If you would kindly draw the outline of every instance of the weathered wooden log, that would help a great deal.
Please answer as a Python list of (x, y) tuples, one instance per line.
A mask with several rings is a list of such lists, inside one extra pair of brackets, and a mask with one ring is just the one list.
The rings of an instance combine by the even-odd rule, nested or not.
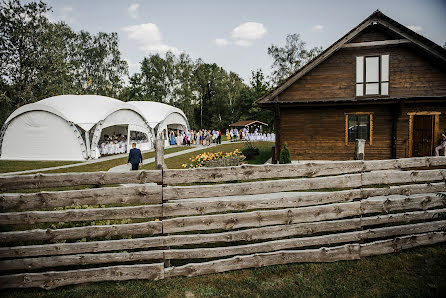
[(446, 234), (443, 232), (431, 232), (422, 234), (397, 237), (394, 239), (383, 240), (370, 243), (361, 244), (360, 252), (360, 256), (363, 257), (392, 253), (411, 248), (420, 246), (436, 244), (437, 243), (446, 242)]
[(271, 225), (318, 221), (332, 219), (336, 219), (363, 214), (367, 214), (415, 209), (422, 210), (443, 206), (446, 204), (443, 200), (434, 194), (419, 195), (403, 196), (376, 197), (358, 202), (343, 203), (306, 207), (264, 211), (256, 211), (241, 213), (232, 213), (186, 217), (180, 217), (169, 219), (163, 221), (163, 228), (166, 233), (174, 233), (198, 230), (223, 229), (230, 230), (239, 228), (267, 226)]
[(312, 163), (281, 165), (244, 165), (236, 167), (204, 168), (181, 170), (172, 169), (164, 171), (164, 184), (178, 184), (202, 182), (221, 182), (233, 180), (248, 180), (278, 178), (311, 177), (356, 173), (364, 171), (383, 170), (411, 168), (446, 165), (446, 158), (442, 157), (420, 157), (416, 158), (407, 158), (391, 160), (363, 161), (336, 161), (316, 163)]
[(168, 246), (178, 246), (192, 244), (247, 241), (273, 239), (302, 235), (310, 235), (327, 232), (334, 232), (354, 230), (360, 229), (363, 226), (370, 226), (391, 223), (409, 223), (413, 221), (428, 220), (436, 218), (438, 214), (446, 212), (446, 208), (433, 210), (400, 213), (378, 216), (347, 219), (305, 223), (254, 228), (236, 231), (217, 233), (159, 236), (144, 238), (128, 239), (71, 243), (38, 245), (7, 247), (0, 248), (0, 258), (26, 257), (52, 255), (60, 255), (110, 251), (138, 249), (150, 248)]
[(91, 282), (108, 281), (119, 281), (140, 279), (155, 280), (164, 279), (164, 267), (163, 263), (158, 263), (154, 264), (129, 265), (123, 266), (115, 266), (98, 268), (63, 271), (56, 271), (40, 273), (28, 273), (0, 276), (0, 288), (29, 288), (38, 287), (46, 289), (51, 289), (62, 286)]
[(187, 198), (216, 197), (237, 195), (260, 194), (290, 191), (308, 190), (315, 189), (340, 188), (339, 189), (361, 187), (361, 174), (352, 174), (351, 175), (315, 178), (292, 179), (252, 182), (232, 184), (202, 185), (190, 186), (168, 186), (163, 189), (163, 196), (164, 200), (171, 200)]
[(438, 231), (441, 227), (446, 225), (446, 221), (437, 221), (435, 222), (423, 223), (390, 227), (370, 229), (363, 231), (358, 231), (343, 233), (339, 233), (320, 236), (285, 239), (245, 245), (217, 247), (211, 248), (183, 249), (176, 249), (166, 250), (164, 253), (165, 258), (172, 259), (189, 259), (214, 258), (234, 255), (249, 254), (264, 252), (268, 252), (287, 249), (293, 249), (311, 246), (327, 245), (351, 242), (358, 242), (365, 239), (372, 239), (388, 237), (392, 237), (398, 235), (403, 235)]
[(74, 173), (48, 174), (43, 174), (41, 173), (29, 175), (5, 176), (0, 176), (0, 190), (2, 191), (14, 189), (35, 189), (70, 186), (83, 185), (104, 185), (115, 184), (138, 183), (142, 184), (151, 182), (156, 183), (162, 183), (162, 173), (158, 170), (153, 170), (149, 171), (143, 170), (144, 171), (116, 172), (96, 172)]
[(154, 143), (155, 151), (155, 168), (159, 170), (161, 170), (166, 167), (164, 160), (164, 140), (162, 139), (155, 139)]
[(162, 199), (162, 187), (159, 185), (140, 185), (128, 187), (110, 187), (70, 191), (48, 192), (44, 192), (24, 194), (0, 194), (0, 210), (15, 209), (37, 209), (59, 207), (67, 206), (111, 204), (144, 204), (161, 203)]
[(339, 202), (347, 202), (361, 197), (361, 189), (331, 192), (284, 192), (255, 195), (233, 196), (206, 198), (200, 198), (179, 200), (175, 200), (170, 203), (163, 204), (163, 212), (165, 217), (174, 216), (196, 215), (213, 213), (231, 211), (237, 211), (259, 209), (271, 209), (297, 207), (325, 204)]
[(386, 213), (395, 211), (415, 209), (413, 210), (424, 210), (439, 207), (445, 206), (445, 201), (433, 193), (430, 194), (417, 194), (406, 196), (402, 195), (398, 195), (384, 196), (374, 197), (361, 201), (361, 209), (363, 214), (382, 213)]
[(128, 224), (104, 225), (79, 227), (62, 229), (38, 229), (23, 231), (4, 232), (0, 233), (0, 243), (6, 243), (32, 241), (53, 241), (73, 239), (91, 238), (136, 235), (149, 235), (162, 233), (162, 221), (153, 221), (151, 222)]
[(437, 170), (432, 170), (410, 171), (395, 171), (393, 170), (362, 173), (362, 185), (374, 185), (385, 184), (383, 185), (402, 183), (412, 183), (436, 181), (444, 181), (446, 176), (446, 170), (441, 169)]
[(171, 219), (163, 220), (163, 231), (166, 233), (174, 233), (199, 230), (204, 230), (221, 229), (230, 230), (249, 227), (258, 227), (271, 225), (286, 224), (309, 222), (343, 218), (345, 217), (356, 216), (361, 214), (359, 201), (348, 203), (334, 204), (312, 207), (293, 208), (277, 210), (263, 211), (257, 211), (241, 213), (234, 213), (185, 217), (180, 217)]
[(354, 188), (363, 186), (383, 184), (381, 185), (421, 182), (428, 182), (441, 181), (445, 180), (446, 174), (446, 170), (403, 171), (392, 171), (376, 171), (368, 173), (356, 174), (352, 174), (337, 176), (313, 178), (291, 179), (278, 180), (254, 182), (248, 182), (233, 184), (202, 185), (188, 186), (171, 186), (163, 189), (163, 196), (164, 200), (170, 200), (192, 198), (211, 197), (241, 195), (271, 193), (287, 191), (314, 190), (339, 188), (337, 189)]
[(395, 186), (389, 186), (378, 188), (361, 188), (361, 198), (366, 198), (374, 196), (378, 196), (399, 195), (397, 194), (404, 195), (418, 194), (429, 193), (433, 193), (437, 192), (446, 191), (446, 183), (442, 182), (437, 182), (439, 183), (418, 184), (399, 185)]
[(155, 205), (147, 205), (127, 207), (96, 208), (86, 209), (73, 209), (58, 211), (34, 211), (18, 212), (0, 213), (0, 224), (6, 225), (9, 224), (32, 224), (46, 222), (65, 222), (88, 221), (110, 219), (147, 219), (162, 216), (162, 204), (157, 204)]
[(332, 262), (342, 260), (352, 260), (359, 259), (359, 244), (349, 244), (341, 246), (326, 248), (302, 250), (279, 251), (270, 253), (261, 253), (243, 256), (238, 256), (227, 259), (213, 261), (200, 263), (193, 263), (182, 266), (165, 268), (165, 277), (184, 276), (188, 277), (206, 274), (216, 273), (240, 269), (292, 263), (305, 262)]
[(117, 263), (124, 262), (143, 261), (158, 260), (163, 259), (163, 250), (154, 250), (152, 251), (148, 251), (125, 253), (126, 252), (113, 253), (91, 254), (82, 254), (62, 256), (43, 257), (35, 258), (27, 258), (7, 260), (0, 261), (0, 271), (5, 272), (15, 270), (31, 270), (56, 267), (78, 265), (105, 264)]

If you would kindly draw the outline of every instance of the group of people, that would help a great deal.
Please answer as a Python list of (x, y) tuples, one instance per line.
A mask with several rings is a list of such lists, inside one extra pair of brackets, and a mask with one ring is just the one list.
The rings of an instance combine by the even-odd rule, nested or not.
[(172, 145), (187, 145), (185, 146), (196, 145), (208, 146), (212, 143), (221, 144), (221, 131), (217, 130), (197, 130), (199, 131), (191, 130), (185, 131), (169, 131), (169, 144)]
[[(219, 130), (206, 130), (205, 129), (196, 131), (196, 130), (177, 131), (171, 130), (169, 133), (169, 145), (184, 145), (188, 146), (193, 145), (197, 145), (208, 146), (213, 143), (221, 144), (222, 140), (222, 132)], [(239, 129), (236, 128), (232, 129), (227, 129), (223, 139), (225, 135), (227, 141), (239, 141), (243, 140), (252, 141), (268, 141), (273, 142), (275, 141), (275, 137), (274, 133), (262, 133), (257, 129), (254, 130), (254, 132), (249, 132), (248, 128)]]
[(99, 147), (99, 153), (102, 155), (108, 155), (126, 153), (127, 151), (127, 136), (117, 135), (110, 136), (106, 135), (104, 135), (104, 139), (101, 143)]
[(249, 131), (246, 127), (244, 128), (239, 130), (236, 128), (228, 130), (227, 128), (226, 133), (227, 140), (236, 141), (242, 140), (251, 141), (267, 141), (274, 142), (275, 140), (275, 134), (273, 133), (264, 133), (260, 132), (258, 128), (255, 129), (254, 132), (249, 132)]

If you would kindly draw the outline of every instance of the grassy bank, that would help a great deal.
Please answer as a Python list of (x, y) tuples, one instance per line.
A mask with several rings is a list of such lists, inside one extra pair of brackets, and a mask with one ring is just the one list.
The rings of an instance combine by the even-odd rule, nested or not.
[[(201, 150), (165, 159), (165, 163), (169, 169), (178, 169), (183, 168), (181, 164), (189, 163), (191, 158), (196, 156), (205, 152), (211, 153), (222, 152), (231, 152), (237, 149), (241, 150), (247, 145), (244, 143), (230, 143), (217, 146), (208, 147)], [(252, 160), (247, 161), (247, 163), (252, 164), (262, 164), (266, 162), (271, 156), (271, 147), (275, 144), (271, 142), (255, 142), (254, 145), (259, 148), (259, 155), (255, 156)], [(154, 163), (150, 163), (143, 166), (143, 169), (149, 170), (150, 169), (155, 169)]]
[[(95, 163), (89, 164), (73, 167), (61, 169), (46, 171), (43, 173), (58, 173), (79, 172), (88, 172), (103, 171), (107, 171), (111, 168), (121, 165), (126, 164), (128, 160), (127, 156), (118, 158)], [(175, 147), (171, 148), (168, 148), (164, 150), (166, 154), (180, 151), (185, 150), (190, 148), (182, 147)], [(150, 152), (143, 153), (143, 159), (153, 158), (155, 155), (154, 151)]]
[(189, 278), (176, 278), (157, 281), (149, 281), (107, 282), (65, 287), (49, 291), (37, 289), (11, 290), (0, 293), (4, 297), (439, 297), (446, 292), (446, 243), (432, 246), (413, 249), (394, 254), (366, 258), (356, 261), (345, 261), (333, 263), (315, 263), (283, 265), (249, 269)]
[(31, 170), (35, 169), (46, 168), (77, 163), (80, 163), (77, 161), (34, 161), (12, 160), (0, 160), (0, 173), (14, 172), (19, 171)]

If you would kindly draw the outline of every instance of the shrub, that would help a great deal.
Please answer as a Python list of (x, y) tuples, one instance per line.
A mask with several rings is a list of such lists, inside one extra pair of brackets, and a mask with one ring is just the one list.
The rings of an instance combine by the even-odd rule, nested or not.
[(246, 158), (246, 160), (251, 160), (254, 156), (259, 155), (259, 148), (255, 147), (246, 147), (242, 149), (242, 153)]
[(279, 162), (280, 164), (284, 164), (291, 163), (291, 159), (289, 150), (287, 146), (287, 143), (285, 143), (283, 148), (280, 153), (280, 158)]

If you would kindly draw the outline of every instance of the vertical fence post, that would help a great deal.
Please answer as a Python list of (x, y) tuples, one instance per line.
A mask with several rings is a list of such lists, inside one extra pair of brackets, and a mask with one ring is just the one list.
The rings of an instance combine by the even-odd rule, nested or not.
[(161, 169), (165, 168), (164, 157), (164, 140), (162, 139), (156, 139), (155, 142), (155, 163), (156, 169)]

